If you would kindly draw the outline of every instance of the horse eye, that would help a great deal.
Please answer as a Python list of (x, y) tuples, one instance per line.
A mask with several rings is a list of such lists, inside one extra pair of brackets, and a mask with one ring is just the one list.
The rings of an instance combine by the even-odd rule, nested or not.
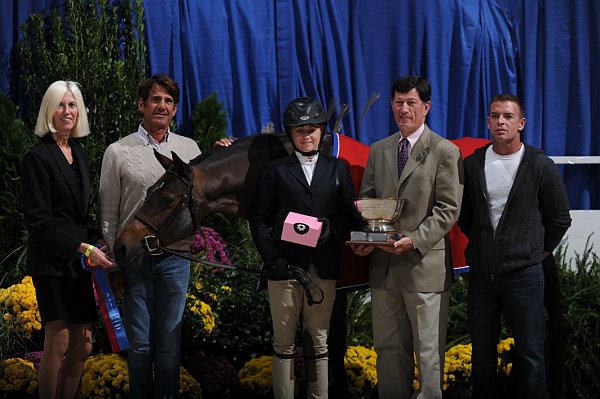
[(171, 205), (173, 201), (173, 199), (169, 197), (164, 196), (160, 198), (160, 204), (166, 207), (167, 206)]

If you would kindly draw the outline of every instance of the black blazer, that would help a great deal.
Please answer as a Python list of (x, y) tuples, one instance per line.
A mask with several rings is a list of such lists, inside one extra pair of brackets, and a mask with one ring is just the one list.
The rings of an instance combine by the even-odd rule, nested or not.
[[(256, 195), (254, 209), (249, 221), (254, 242), (263, 260), (267, 262), (278, 256), (286, 258), (289, 262), (306, 270), (310, 263), (314, 264), (320, 277), (324, 279), (338, 279), (339, 273), (340, 241), (348, 239), (349, 230), (357, 224), (353, 206), (354, 190), (348, 167), (343, 161), (329, 157), (320, 153), (310, 187), (308, 184), (299, 161), (295, 154), (271, 162), (262, 175), (259, 189)], [(330, 226), (334, 233), (326, 242), (313, 248), (280, 240), (284, 221), (290, 211), (317, 217), (327, 217), (330, 221)]]
[(27, 273), (31, 275), (74, 277), (83, 272), (80, 260), (82, 255), (77, 251), (81, 242), (92, 242), (95, 238), (95, 229), (89, 218), (90, 184), (88, 158), (81, 146), (73, 140), (68, 139), (74, 159), (78, 163), (81, 177), (81, 186), (77, 181), (75, 173), (49, 132), (23, 158), (21, 175), (22, 179), (22, 193), (25, 222), (28, 230), (27, 253)]

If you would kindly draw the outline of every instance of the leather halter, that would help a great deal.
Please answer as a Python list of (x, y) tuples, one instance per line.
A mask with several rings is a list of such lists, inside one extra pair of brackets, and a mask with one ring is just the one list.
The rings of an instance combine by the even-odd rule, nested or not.
[(192, 167), (191, 172), (191, 180), (169, 169), (166, 173), (174, 174), (181, 182), (185, 184), (187, 188), (186, 193), (182, 194), (180, 199), (177, 205), (166, 219), (158, 226), (155, 225), (138, 212), (136, 213), (134, 217), (154, 233), (154, 235), (145, 236), (144, 239), (146, 248), (150, 255), (158, 256), (164, 254), (160, 248), (160, 242), (165, 229), (169, 227), (182, 209), (187, 208), (190, 214), (192, 222), (192, 230), (191, 235), (195, 234), (197, 223), (195, 209), (195, 200), (193, 192), (194, 171)]

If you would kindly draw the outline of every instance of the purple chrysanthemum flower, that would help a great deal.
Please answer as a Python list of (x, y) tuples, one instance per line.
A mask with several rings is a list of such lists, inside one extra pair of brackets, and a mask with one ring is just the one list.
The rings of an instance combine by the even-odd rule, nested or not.
[(228, 265), (232, 264), (226, 251), (227, 244), (226, 244), (221, 236), (213, 229), (209, 227), (200, 226), (194, 237), (194, 241), (190, 248), (190, 254), (197, 256), (203, 256), (207, 259), (214, 262), (220, 262)]

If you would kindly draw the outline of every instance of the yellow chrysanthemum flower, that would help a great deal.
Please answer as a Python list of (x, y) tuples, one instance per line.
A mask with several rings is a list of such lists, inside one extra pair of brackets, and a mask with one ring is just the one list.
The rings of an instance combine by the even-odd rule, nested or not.
[(344, 363), (349, 381), (353, 390), (359, 393), (363, 393), (367, 389), (373, 389), (377, 383), (376, 362), (377, 356), (373, 348), (369, 348), (361, 346), (349, 346), (345, 355)]
[[(192, 284), (190, 284), (190, 290), (187, 295), (184, 313), (184, 319), (191, 327), (195, 338), (205, 339), (210, 336), (216, 327), (217, 319), (214, 313), (216, 307), (218, 311), (219, 301), (219, 296), (216, 292), (202, 291), (202, 289), (208, 290), (212, 287), (205, 287), (205, 285), (201, 280), (197, 280)], [(219, 291), (219, 286), (215, 288)]]
[(0, 362), (0, 392), (25, 393), (32, 395), (36, 392), (38, 385), (38, 373), (31, 361), (26, 360), (19, 358), (10, 358)]
[(201, 398), (202, 394), (201, 386), (197, 380), (184, 368), (180, 366), (180, 378), (179, 397), (182, 399), (191, 398)]
[(246, 390), (262, 395), (267, 395), (271, 392), (272, 386), (272, 356), (263, 356), (249, 360), (243, 365), (238, 374), (242, 387)]
[[(85, 363), (78, 398), (125, 398), (129, 396), (129, 379), (126, 359), (117, 354), (99, 354), (95, 356), (90, 356)], [(181, 398), (197, 398), (201, 397), (201, 390), (199, 384), (182, 366), (180, 369), (180, 389), (179, 393)]]
[(471, 344), (461, 344), (451, 347), (445, 354), (444, 379), (443, 390), (462, 382), (466, 382), (470, 381), (471, 375), (471, 359), (472, 349)]
[(0, 310), (3, 314), (2, 318), (5, 322), (6, 326), (10, 331), (22, 334), (27, 338), (31, 338), (33, 332), (41, 330), (41, 319), (39, 313), (34, 287), (30, 276), (25, 276), (20, 283), (11, 286), (7, 288), (0, 288)]

